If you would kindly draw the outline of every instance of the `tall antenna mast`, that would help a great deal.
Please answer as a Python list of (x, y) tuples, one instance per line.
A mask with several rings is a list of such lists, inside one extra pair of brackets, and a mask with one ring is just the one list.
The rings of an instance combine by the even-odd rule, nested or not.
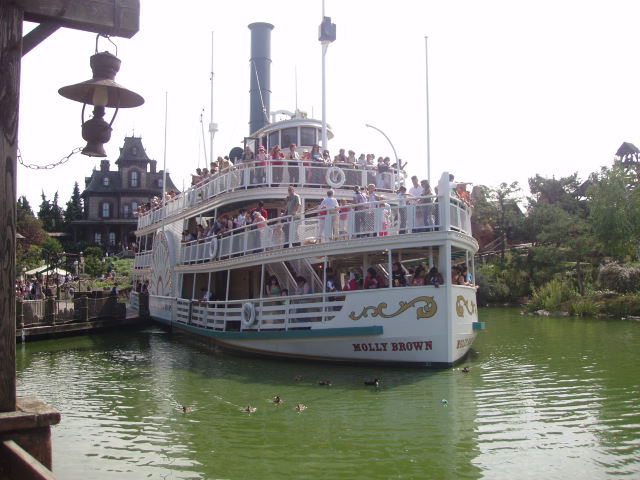
[[(214, 92), (213, 84), (214, 74), (213, 67), (213, 63), (214, 33), (212, 30), (211, 35), (211, 64), (210, 81), (211, 85), (210, 100), (210, 119), (209, 128), (210, 140), (209, 151), (210, 155), (209, 157), (212, 162), (214, 158), (213, 147), (213, 142), (215, 134), (218, 130), (217, 124), (213, 122), (213, 90)], [(206, 157), (205, 160), (206, 163)]]
[(325, 58), (328, 47), (336, 38), (336, 25), (331, 22), (331, 18), (325, 16), (324, 0), (322, 0), (322, 11), (323, 19), (319, 29), (319, 40), (322, 46), (322, 146), (323, 150), (327, 149), (328, 140), (326, 114), (326, 62)]
[(294, 66), (295, 86), (295, 111), (297, 115), (298, 109), (298, 86), (297, 69), (297, 65)]
[(428, 38), (429, 37), (425, 36), (425, 52), (426, 74), (426, 113), (427, 141), (427, 178), (430, 184), (431, 182), (431, 173), (430, 150), (430, 128), (429, 105), (429, 86), (428, 63)]

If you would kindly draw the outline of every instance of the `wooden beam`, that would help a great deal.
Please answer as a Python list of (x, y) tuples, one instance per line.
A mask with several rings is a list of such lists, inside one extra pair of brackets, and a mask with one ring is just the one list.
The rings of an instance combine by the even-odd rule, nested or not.
[(24, 12), (24, 20), (38, 23), (45, 22), (51, 22), (63, 27), (114, 36), (130, 38), (138, 32), (139, 28), (140, 4), (139, 0), (13, 0), (14, 4)]
[(59, 25), (52, 22), (43, 22), (23, 37), (22, 52), (22, 56), (29, 52), (52, 34), (59, 29)]
[(26, 480), (55, 480), (54, 474), (39, 462), (25, 450), (12, 440), (6, 440), (0, 443), (0, 464), (7, 475), (7, 478), (18, 478)]
[(16, 181), (18, 126), (22, 33), (22, 11), (13, 5), (2, 2), (0, 10), (0, 92), (0, 411), (14, 411), (16, 407), (15, 334), (16, 325), (15, 314), (15, 285)]

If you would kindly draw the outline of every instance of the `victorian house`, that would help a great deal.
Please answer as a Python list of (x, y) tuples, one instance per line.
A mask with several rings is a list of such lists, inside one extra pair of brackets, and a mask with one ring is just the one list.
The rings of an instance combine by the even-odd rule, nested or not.
[[(129, 249), (135, 242), (135, 231), (137, 227), (136, 213), (139, 206), (148, 202), (155, 196), (161, 197), (163, 190), (163, 171), (157, 171), (157, 162), (149, 158), (142, 144), (141, 137), (131, 137), (124, 138), (124, 144), (115, 163), (117, 170), (111, 170), (109, 160), (101, 160), (100, 169), (92, 172), (91, 176), (85, 178), (85, 188), (81, 195), (84, 206), (84, 218), (71, 223), (73, 241), (99, 245), (111, 252), (116, 252)], [(167, 173), (166, 179), (167, 185), (166, 191), (178, 191)]]

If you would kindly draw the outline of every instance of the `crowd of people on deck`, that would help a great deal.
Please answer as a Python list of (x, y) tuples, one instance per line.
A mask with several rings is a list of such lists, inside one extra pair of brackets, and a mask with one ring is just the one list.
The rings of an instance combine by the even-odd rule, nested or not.
[[(183, 243), (214, 237), (222, 237), (228, 234), (242, 232), (250, 228), (262, 229), (258, 238), (262, 244), (257, 247), (288, 247), (290, 222), (304, 215), (319, 217), (317, 242), (372, 236), (387, 236), (395, 223), (400, 234), (427, 231), (433, 231), (438, 229), (437, 209), (434, 204), (434, 193), (427, 179), (418, 182), (418, 176), (413, 176), (411, 189), (400, 186), (395, 201), (397, 207), (395, 217), (390, 204), (386, 202), (386, 197), (378, 193), (376, 184), (369, 184), (361, 189), (358, 185), (354, 187), (351, 201), (336, 199), (333, 189), (327, 190), (325, 198), (318, 204), (304, 211), (301, 199), (292, 184), (288, 188), (288, 194), (284, 199), (283, 208), (276, 209), (275, 215), (278, 221), (270, 221), (269, 213), (260, 200), (254, 209), (240, 208), (237, 212), (221, 213), (216, 217), (201, 220), (188, 230), (183, 231), (182, 236)], [(466, 192), (466, 183), (456, 183), (452, 174), (449, 182), (453, 196), (459, 190)], [(352, 233), (348, 231), (349, 212), (353, 212), (353, 220)], [(372, 231), (376, 213), (381, 218), (376, 231)], [(327, 214), (331, 214), (330, 221), (321, 221)], [(274, 237), (269, 239), (264, 238), (268, 233)], [(294, 240), (294, 246), (299, 245), (299, 240)], [(415, 216), (409, 221), (408, 213)]]
[[(411, 270), (408, 269), (399, 262), (393, 262), (390, 279), (373, 267), (367, 268), (364, 277), (352, 270), (341, 275), (331, 267), (326, 268), (325, 292), (329, 293), (338, 292), (345, 292), (357, 290), (387, 288), (390, 282), (394, 287), (425, 286), (433, 286), (437, 288), (445, 284), (445, 279), (435, 266), (428, 268), (421, 263)], [(293, 292), (283, 288), (277, 276), (271, 275), (266, 279), (264, 289), (264, 297), (280, 297), (292, 295), (307, 295), (313, 293), (311, 286), (305, 277), (295, 274), (294, 278), (296, 286)], [(467, 268), (466, 264), (452, 265), (449, 282), (453, 285), (474, 286), (472, 277)]]
[[(366, 154), (362, 153), (357, 157), (353, 150), (340, 149), (338, 154), (332, 157), (328, 150), (321, 151), (320, 146), (316, 144), (311, 149), (300, 152), (295, 144), (290, 144), (288, 149), (284, 150), (277, 144), (269, 151), (263, 146), (258, 147), (258, 152), (254, 153), (250, 147), (246, 147), (242, 157), (234, 161), (227, 156), (220, 156), (209, 164), (209, 168), (197, 168), (195, 174), (192, 174), (191, 187), (202, 186), (212, 179), (234, 171), (237, 177), (233, 186), (240, 186), (240, 170), (252, 167), (249, 187), (266, 183), (266, 167), (272, 165), (272, 186), (282, 184), (288, 174), (288, 184), (303, 186), (328, 187), (325, 177), (325, 172), (328, 167), (336, 166), (349, 170), (359, 169), (370, 172), (368, 179), (372, 180), (377, 188), (393, 191), (392, 176), (405, 167), (400, 159), (396, 165), (389, 157), (376, 156), (372, 153)], [(143, 215), (150, 211), (163, 207), (163, 196), (155, 196), (146, 203), (139, 206), (136, 215)], [(170, 201), (179, 195), (174, 191), (166, 192), (166, 201)], [(306, 178), (300, 179), (299, 163), (306, 167), (305, 172)]]

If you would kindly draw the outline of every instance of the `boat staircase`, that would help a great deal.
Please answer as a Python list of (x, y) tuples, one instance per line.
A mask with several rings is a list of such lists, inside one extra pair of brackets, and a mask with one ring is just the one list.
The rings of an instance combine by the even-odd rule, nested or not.
[(290, 273), (303, 276), (309, 281), (312, 292), (323, 292), (323, 281), (317, 274), (315, 270), (307, 258), (299, 258), (297, 259), (293, 259), (286, 262)]
[(293, 295), (295, 291), (296, 285), (295, 279), (292, 273), (286, 264), (286, 262), (275, 262), (267, 265), (267, 270), (270, 275), (274, 275), (278, 280), (280, 287), (288, 289), (289, 295)]

